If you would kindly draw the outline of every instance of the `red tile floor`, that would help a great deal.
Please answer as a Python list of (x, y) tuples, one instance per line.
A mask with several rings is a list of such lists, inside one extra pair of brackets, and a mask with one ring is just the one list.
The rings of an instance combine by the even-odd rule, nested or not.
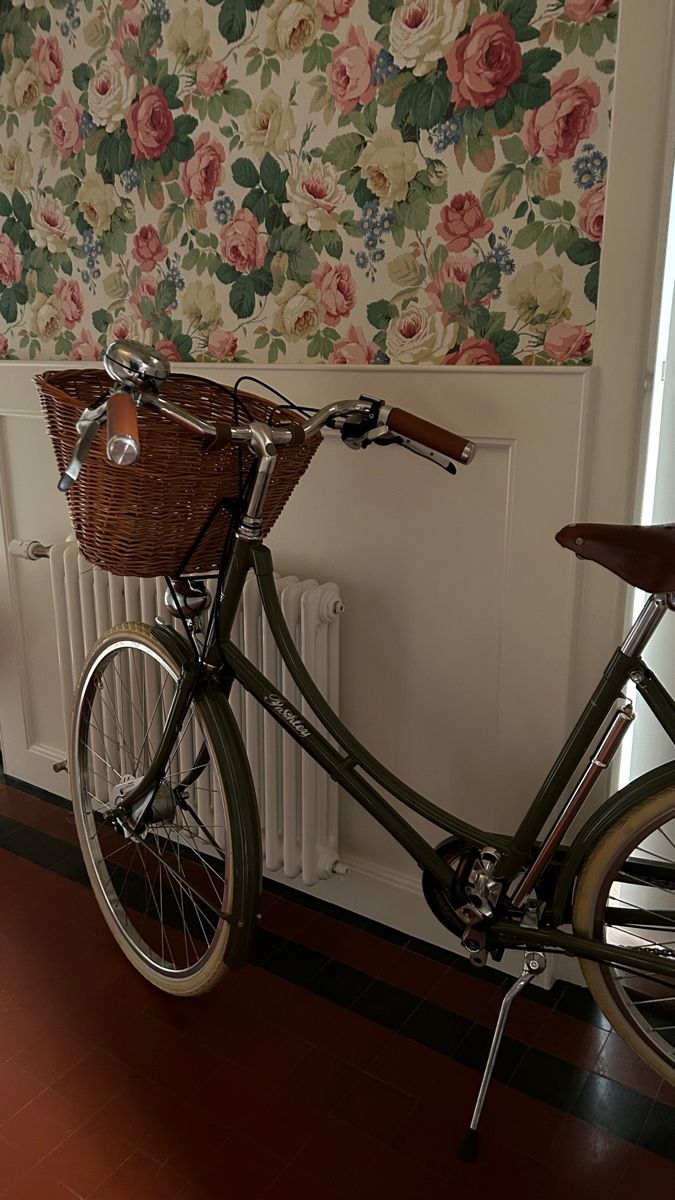
[[(485, 979), (275, 894), (264, 894), (262, 923), (269, 941), (258, 962), (226, 978), (220, 989), (199, 1000), (174, 1001), (148, 986), (127, 964), (105, 927), (89, 889), (63, 874), (58, 863), (37, 866), (30, 839), (49, 834), (42, 847), (73, 843), (69, 813), (39, 798), (0, 786), (0, 854), (0, 1196), (13, 1200), (152, 1200), (226, 1198), (272, 1200), (316, 1196), (326, 1200), (380, 1196), (401, 1200), (458, 1195), (461, 1189), (494, 1187), (502, 1198), (536, 1194), (550, 1200), (625, 1200), (674, 1197), (675, 1094), (644, 1068), (603, 1023), (530, 998), (516, 1002), (504, 1067), (488, 1098), (478, 1163), (465, 1165), (454, 1154), (471, 1112), (480, 1075), (470, 1062), (496, 1014), (501, 986), (493, 975)], [(452, 1057), (441, 1051), (445, 1018), (460, 1040)], [(558, 1083), (570, 1096), (551, 1105), (535, 1098)]]

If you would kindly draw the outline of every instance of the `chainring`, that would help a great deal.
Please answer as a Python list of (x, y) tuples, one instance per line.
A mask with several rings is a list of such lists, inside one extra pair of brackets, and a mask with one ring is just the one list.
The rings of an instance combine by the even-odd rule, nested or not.
[(451, 837), (440, 843), (436, 848), (436, 852), (453, 871), (454, 875), (453, 885), (444, 889), (426, 868), (422, 874), (423, 893), (427, 903), (438, 920), (455, 935), (460, 937), (465, 933), (467, 926), (457, 915), (456, 910), (466, 903), (466, 883), (477, 856), (476, 848), (458, 838)]

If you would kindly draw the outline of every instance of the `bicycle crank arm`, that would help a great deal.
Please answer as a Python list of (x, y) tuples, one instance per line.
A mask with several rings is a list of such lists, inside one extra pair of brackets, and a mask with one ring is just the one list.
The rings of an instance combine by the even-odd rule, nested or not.
[(490, 928), (490, 936), (496, 936), (504, 945), (540, 949), (558, 949), (572, 956), (625, 967), (641, 972), (656, 973), (675, 980), (675, 959), (640, 950), (633, 950), (605, 944), (554, 929), (540, 929), (523, 927), (510, 922), (498, 921)]

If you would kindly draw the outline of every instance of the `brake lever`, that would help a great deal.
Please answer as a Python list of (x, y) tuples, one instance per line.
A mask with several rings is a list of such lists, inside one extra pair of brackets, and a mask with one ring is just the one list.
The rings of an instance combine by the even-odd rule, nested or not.
[(106, 419), (106, 410), (107, 396), (97, 406), (85, 409), (78, 421), (76, 427), (79, 436), (68, 468), (62, 475), (58, 484), (58, 490), (65, 493), (75, 484), (98, 431)]
[(453, 475), (457, 474), (457, 468), (450, 458), (422, 444), (396, 434), (391, 434), (385, 428), (382, 436), (371, 439), (373, 445), (388, 445), (397, 444), (417, 455), (440, 466), (446, 472)]

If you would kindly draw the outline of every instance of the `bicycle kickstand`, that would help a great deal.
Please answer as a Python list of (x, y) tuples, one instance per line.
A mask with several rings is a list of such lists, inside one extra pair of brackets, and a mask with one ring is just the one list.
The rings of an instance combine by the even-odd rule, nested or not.
[(530, 952), (525, 954), (522, 974), (514, 982), (506, 993), (501, 1005), (481, 1083), (469, 1127), (459, 1147), (458, 1157), (467, 1162), (475, 1161), (478, 1153), (478, 1127), (502, 1039), (513, 1000), (531, 981), (536, 976), (542, 973), (546, 966), (546, 956), (539, 952)]

